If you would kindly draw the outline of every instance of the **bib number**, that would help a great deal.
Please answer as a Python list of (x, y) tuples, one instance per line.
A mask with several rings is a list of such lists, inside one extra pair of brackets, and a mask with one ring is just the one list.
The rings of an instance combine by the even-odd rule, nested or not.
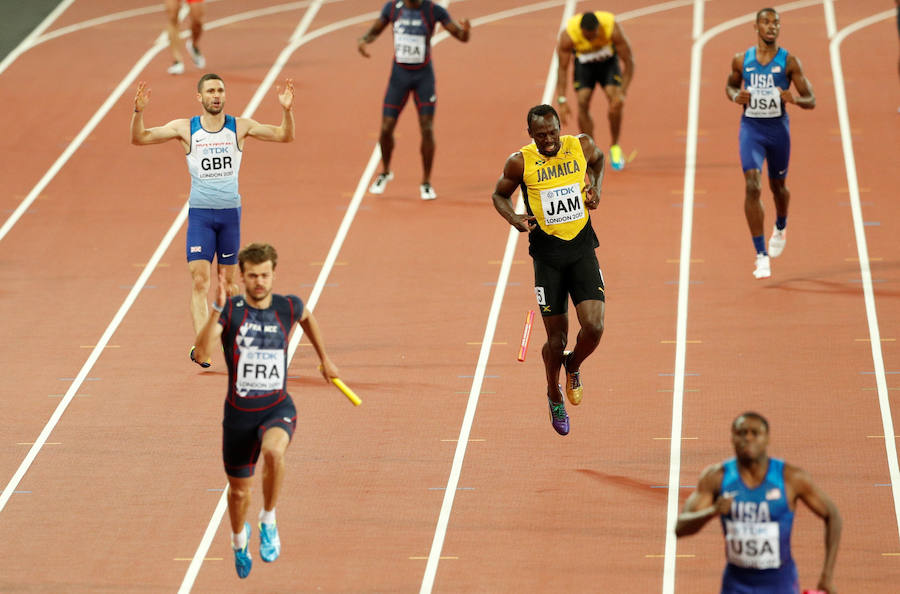
[(395, 58), (397, 63), (410, 64), (422, 64), (425, 60), (425, 51), (426, 47), (424, 35), (413, 35), (394, 32), (394, 38)]
[(767, 87), (761, 88), (751, 87), (747, 89), (751, 94), (749, 102), (745, 110), (744, 115), (748, 117), (757, 118), (773, 118), (782, 116), (782, 109), (781, 92), (778, 87)]
[(239, 396), (246, 396), (251, 390), (272, 391), (283, 389), (285, 382), (285, 352), (280, 349), (264, 349), (242, 348), (237, 368), (236, 389)]
[(585, 215), (584, 205), (581, 192), (580, 182), (569, 185), (540, 191), (541, 201), (545, 224), (550, 225), (563, 224), (582, 219)]
[(729, 562), (740, 567), (755, 569), (776, 569), (780, 567), (780, 553), (779, 524), (775, 522), (751, 523), (726, 520), (725, 525), (725, 533), (727, 557)]

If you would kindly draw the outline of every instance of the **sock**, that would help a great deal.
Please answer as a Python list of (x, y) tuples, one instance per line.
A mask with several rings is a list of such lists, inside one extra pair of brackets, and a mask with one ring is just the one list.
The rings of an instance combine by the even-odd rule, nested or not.
[(765, 244), (764, 235), (756, 236), (752, 237), (757, 254), (767, 254)]
[(232, 535), (232, 545), (234, 550), (240, 550), (246, 547), (247, 543), (246, 535), (246, 531), (242, 530), (241, 532)]
[(786, 222), (787, 218), (786, 216), (784, 217), (776, 217), (775, 225), (776, 229), (780, 230), (784, 230), (786, 226)]
[(259, 516), (259, 522), (266, 524), (276, 524), (276, 516), (274, 507), (271, 511), (261, 510)]

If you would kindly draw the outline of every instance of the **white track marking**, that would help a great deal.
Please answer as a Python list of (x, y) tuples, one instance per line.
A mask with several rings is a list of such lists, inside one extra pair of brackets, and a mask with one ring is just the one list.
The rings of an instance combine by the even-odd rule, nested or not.
[[(830, 59), (832, 68), (845, 168), (864, 297), (879, 405), (883, 428), (884, 440), (898, 532), (900, 536), (900, 474), (889, 394), (886, 378), (868, 251), (865, 233), (849, 116), (840, 52), (840, 45), (846, 37), (868, 26), (896, 16), (896, 9), (891, 9), (858, 21), (842, 29), (833, 36), (829, 45)], [(884, 200), (892, 199), (885, 195)], [(891, 119), (897, 118), (892, 114)]]

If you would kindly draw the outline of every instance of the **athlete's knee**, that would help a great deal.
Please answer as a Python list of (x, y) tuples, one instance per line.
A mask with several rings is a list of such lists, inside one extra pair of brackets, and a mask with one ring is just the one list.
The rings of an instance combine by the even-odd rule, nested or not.
[(551, 352), (562, 352), (565, 348), (567, 344), (567, 333), (564, 331), (558, 330), (560, 331), (548, 331), (547, 336), (547, 340), (544, 348), (549, 350)]
[(207, 270), (196, 269), (191, 271), (194, 292), (203, 292), (204, 294), (210, 289), (210, 276)]
[(261, 454), (267, 468), (271, 469), (280, 466), (284, 458), (284, 450), (280, 447), (274, 447), (263, 444), (261, 450)]
[(229, 485), (229, 491), (228, 493), (230, 501), (239, 505), (249, 501), (251, 496), (251, 489), (249, 484), (243, 481), (237, 484), (233, 483)]
[(759, 176), (749, 175), (745, 179), (745, 195), (747, 200), (759, 200), (761, 193), (761, 184)]
[(581, 329), (586, 338), (594, 342), (598, 342), (602, 337), (604, 330), (604, 322), (601, 316), (596, 318), (591, 318), (587, 320), (582, 324)]

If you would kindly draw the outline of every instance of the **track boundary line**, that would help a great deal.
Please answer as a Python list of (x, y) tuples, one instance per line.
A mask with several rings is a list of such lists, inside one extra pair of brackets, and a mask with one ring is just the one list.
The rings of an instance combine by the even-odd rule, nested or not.
[[(900, 475), (891, 407), (887, 383), (867, 245), (852, 138), (840, 50), (840, 46), (845, 38), (863, 28), (896, 15), (896, 8), (862, 19), (836, 32), (829, 43), (829, 49), (846, 175), (861, 276), (879, 406), (884, 435), (884, 441), (898, 533), (900, 536)], [(826, 6), (831, 2), (826, 0)]]
[[(667, 500), (663, 581), (662, 594), (674, 594), (677, 544), (674, 530), (678, 512), (681, 466), (681, 450), (683, 415), (685, 366), (687, 342), (687, 323), (695, 182), (703, 47), (708, 41), (722, 32), (754, 20), (756, 12), (727, 20), (703, 32), (692, 44), (689, 88), (688, 117), (685, 146), (685, 174), (683, 190), (682, 231), (680, 250), (676, 331), (676, 346), (672, 404), (672, 422)], [(824, 0), (802, 0), (775, 7), (780, 13), (820, 4)], [(695, 22), (693, 31), (702, 30), (703, 26)], [(703, 0), (696, 0), (700, 5)]]
[(74, 0), (63, 0), (57, 7), (53, 9), (35, 29), (30, 33), (11, 51), (7, 55), (0, 63), (0, 73), (4, 72), (12, 62), (29, 49), (35, 44), (35, 40), (70, 6), (74, 3)]

